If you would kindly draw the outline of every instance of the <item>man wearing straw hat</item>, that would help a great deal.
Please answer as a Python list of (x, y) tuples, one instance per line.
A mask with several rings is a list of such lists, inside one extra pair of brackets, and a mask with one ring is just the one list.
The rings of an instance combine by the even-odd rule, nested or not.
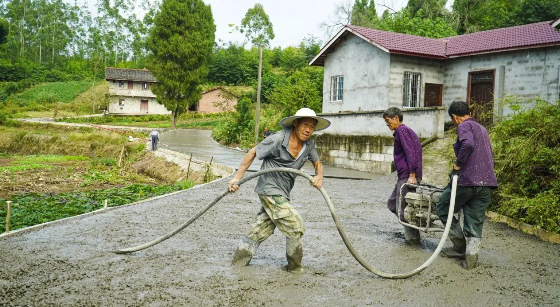
[[(261, 242), (267, 239), (274, 231), (276, 227), (286, 236), (286, 255), (288, 264), (285, 268), (289, 271), (302, 272), (301, 262), (303, 255), (301, 238), (304, 233), (304, 226), (301, 216), (290, 204), (290, 193), (294, 185), (296, 175), (287, 173), (269, 173), (259, 177), (255, 190), (261, 201), (262, 207), (250, 229), (249, 233), (241, 238), (233, 259), (233, 265), (248, 265)], [(234, 192), (239, 188), (236, 184), (243, 176), (256, 157), (263, 160), (261, 170), (282, 167), (300, 169), (307, 160), (311, 161), (315, 169), (316, 174), (310, 184), (317, 189), (321, 188), (323, 179), (323, 168), (313, 141), (309, 139), (314, 132), (325, 129), (330, 125), (329, 121), (317, 116), (314, 111), (308, 108), (301, 108), (295, 115), (282, 119), (280, 123), (284, 129), (269, 136), (247, 153), (234, 176), (228, 185), (230, 191)]]

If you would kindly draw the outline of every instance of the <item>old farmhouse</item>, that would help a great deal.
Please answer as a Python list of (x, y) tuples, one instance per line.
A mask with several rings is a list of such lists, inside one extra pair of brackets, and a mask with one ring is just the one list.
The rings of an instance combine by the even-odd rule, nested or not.
[(151, 72), (145, 69), (132, 69), (105, 67), (105, 78), (109, 84), (109, 89), (110, 101), (108, 110), (108, 114), (134, 115), (157, 114), (172, 114), (164, 106), (156, 101), (156, 96), (151, 90), (151, 85), (157, 82)]
[[(158, 81), (148, 69), (133, 69), (106, 67), (105, 72), (105, 78), (109, 84), (109, 89), (110, 101), (108, 110), (108, 114), (131, 115), (162, 114), (171, 114), (171, 111), (167, 110), (165, 106), (157, 102), (155, 94), (151, 90), (151, 86)], [(202, 97), (198, 103), (190, 107), (189, 111), (205, 113), (216, 113), (235, 110), (234, 108), (237, 103), (237, 98), (228, 91), (220, 87), (214, 87), (202, 93)]]
[(415, 130), (421, 138), (443, 135), (443, 124), (448, 118), (445, 107), (455, 100), (461, 100), (479, 104), (495, 115), (511, 115), (511, 110), (500, 102), (507, 96), (515, 96), (527, 101), (537, 97), (550, 101), (555, 101), (560, 98), (560, 19), (552, 22), (545, 22), (492, 30), (446, 38), (436, 39), (383, 31), (350, 25), (346, 26), (333, 37), (309, 64), (324, 67), (323, 104), (323, 115), (332, 121), (331, 127), (322, 135), (317, 137), (317, 146), (326, 161), (339, 166), (383, 173), (389, 173), (392, 159), (392, 146), (391, 133), (381, 117), (383, 110), (393, 106), (402, 108), (405, 116), (404, 122)]

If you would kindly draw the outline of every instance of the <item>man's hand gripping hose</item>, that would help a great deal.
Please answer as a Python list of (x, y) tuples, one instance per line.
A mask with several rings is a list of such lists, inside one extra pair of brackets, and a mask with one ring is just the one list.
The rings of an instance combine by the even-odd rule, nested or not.
[[(404, 273), (389, 273), (378, 270), (370, 266), (355, 250), (347, 237), (340, 221), (334, 210), (334, 206), (330, 198), (322, 186), (319, 190), (327, 204), (338, 231), (344, 243), (351, 254), (364, 268), (374, 274), (384, 278), (395, 279), (401, 279), (410, 277), (419, 273), (429, 266), (438, 256), (443, 247), (448, 236), (454, 211), (457, 182), (457, 176), (453, 176), (452, 181), (451, 200), (445, 229), (438, 245), (431, 257), (419, 267), (411, 271)], [(110, 251), (117, 254), (125, 254), (134, 252), (151, 247), (165, 240), (170, 238), (190, 225), (225, 196), (231, 192), (227, 189), (202, 209), (194, 216), (174, 230), (167, 234), (154, 240), (138, 246), (119, 250)], [(264, 174), (278, 172), (282, 172), (291, 173), (305, 178), (310, 181), (314, 179), (309, 175), (299, 170), (288, 168), (273, 168), (260, 171), (249, 175), (234, 183), (239, 186), (248, 181)]]

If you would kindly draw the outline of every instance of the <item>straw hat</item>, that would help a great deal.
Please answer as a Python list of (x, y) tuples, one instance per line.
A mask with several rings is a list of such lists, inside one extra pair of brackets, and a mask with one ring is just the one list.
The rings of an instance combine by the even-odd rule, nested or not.
[(316, 116), (316, 113), (312, 110), (308, 108), (300, 108), (294, 116), (284, 118), (280, 121), (280, 125), (285, 128), (288, 129), (293, 127), (293, 121), (300, 118), (312, 118), (318, 121), (314, 130), (317, 131), (323, 130), (329, 127), (331, 123), (327, 120), (323, 118)]

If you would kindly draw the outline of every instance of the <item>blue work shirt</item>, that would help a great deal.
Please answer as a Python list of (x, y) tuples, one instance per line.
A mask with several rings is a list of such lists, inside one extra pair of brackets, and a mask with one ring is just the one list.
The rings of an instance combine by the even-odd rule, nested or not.
[(398, 179), (408, 178), (410, 173), (415, 173), (415, 176), (419, 182), (422, 177), (422, 146), (416, 133), (410, 128), (403, 124), (402, 124), (394, 131), (394, 148), (393, 153), (395, 166), (397, 171)]
[(457, 141), (453, 146), (456, 156), (456, 160), (455, 164), (460, 167), (458, 184), (461, 186), (482, 186), (496, 188), (498, 185), (494, 170), (494, 166), (493, 153), (487, 130), (472, 118), (468, 118), (457, 126)]
[[(310, 139), (305, 141), (300, 152), (297, 157), (293, 157), (289, 151), (289, 140), (292, 129), (284, 129), (269, 136), (259, 143), (256, 148), (256, 157), (262, 161), (261, 170), (281, 167), (297, 169), (299, 170), (307, 160), (314, 162), (319, 161), (319, 156), (316, 150), (314, 142)], [(256, 193), (267, 195), (281, 195), (289, 200), (291, 191), (294, 185), (295, 179), (297, 175), (288, 173), (282, 173), (278, 172), (261, 175), (258, 180), (255, 190)]]

